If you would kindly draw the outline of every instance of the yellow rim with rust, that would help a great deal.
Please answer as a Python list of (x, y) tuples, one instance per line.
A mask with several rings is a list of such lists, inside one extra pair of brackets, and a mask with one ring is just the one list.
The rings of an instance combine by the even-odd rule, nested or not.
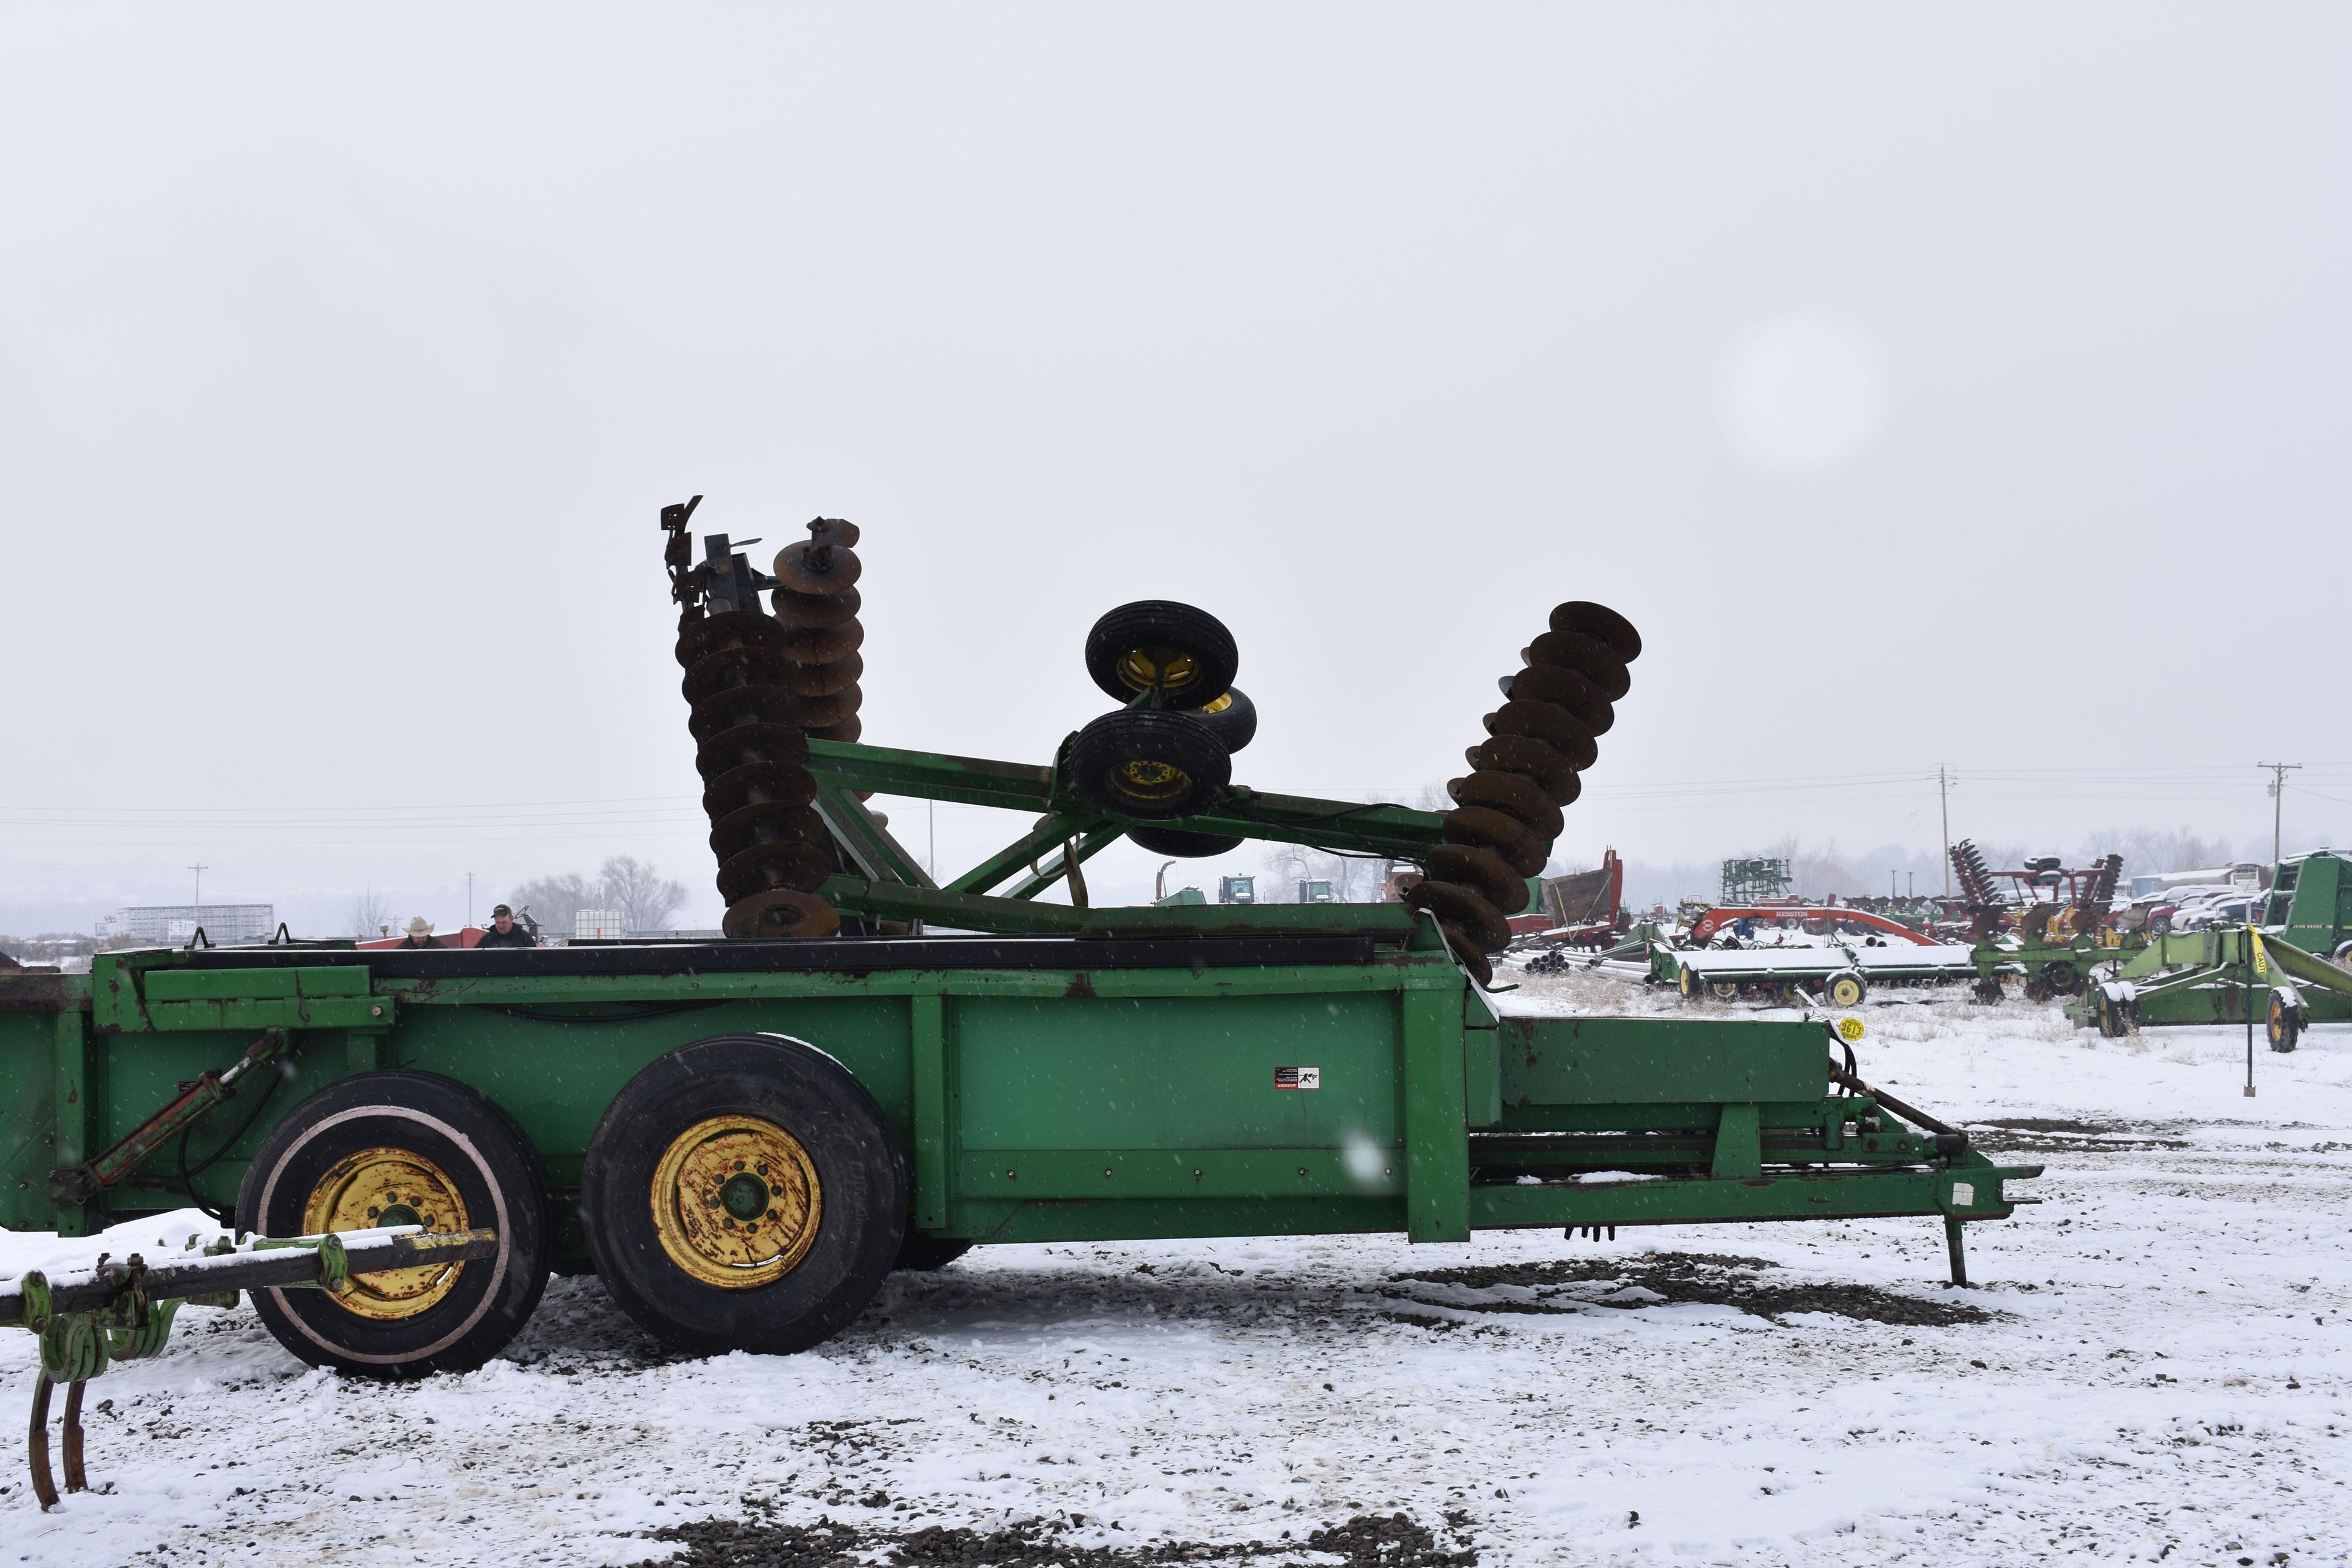
[(649, 1196), (657, 1237), (668, 1258), (693, 1279), (723, 1289), (753, 1289), (781, 1279), (803, 1260), (816, 1237), (821, 1220), (822, 1194), (817, 1172), (802, 1144), (782, 1128), (757, 1117), (710, 1118), (686, 1130), (671, 1142), (656, 1166)]
[[(469, 1229), (468, 1212), (454, 1183), (434, 1162), (414, 1152), (390, 1147), (360, 1150), (339, 1162), (317, 1181), (306, 1200), (302, 1230), (307, 1236), (414, 1224), (431, 1234)], [(352, 1289), (332, 1299), (360, 1317), (398, 1321), (428, 1311), (448, 1295), (466, 1266), (461, 1262), (352, 1275)]]
[(1131, 689), (1140, 693), (1157, 688), (1167, 692), (1180, 692), (1194, 685), (1200, 679), (1199, 666), (1190, 654), (1156, 649), (1132, 649), (1121, 656), (1116, 666), (1120, 680)]
[(1119, 764), (1119, 774), (1124, 783), (1140, 792), (1156, 795), (1165, 795), (1189, 787), (1191, 781), (1188, 773), (1172, 764), (1156, 760), (1134, 760)]

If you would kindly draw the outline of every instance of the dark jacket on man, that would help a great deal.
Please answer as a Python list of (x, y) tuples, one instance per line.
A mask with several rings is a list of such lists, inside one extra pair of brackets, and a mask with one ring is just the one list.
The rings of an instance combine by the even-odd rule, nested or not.
[(518, 921), (508, 931), (501, 933), (494, 926), (486, 931), (475, 944), (476, 948), (532, 948), (538, 945), (527, 928)]

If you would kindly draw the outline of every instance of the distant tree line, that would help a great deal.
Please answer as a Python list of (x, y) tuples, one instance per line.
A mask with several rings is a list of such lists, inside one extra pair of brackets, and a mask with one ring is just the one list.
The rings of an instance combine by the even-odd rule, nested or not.
[[(601, 910), (619, 913), (625, 930), (641, 932), (667, 930), (688, 897), (684, 884), (661, 875), (654, 866), (626, 855), (607, 858), (593, 877), (573, 872), (541, 876), (516, 886), (504, 900), (520, 912), (527, 910), (548, 937), (570, 937), (581, 910)], [(390, 898), (371, 887), (352, 899), (348, 918), (351, 932), (362, 941), (401, 932)]]
[(570, 936), (576, 914), (585, 910), (618, 912), (626, 931), (667, 931), (688, 897), (684, 884), (661, 875), (656, 867), (625, 855), (605, 858), (593, 878), (576, 873), (551, 874), (517, 885), (507, 900), (518, 911), (527, 909), (547, 935)]

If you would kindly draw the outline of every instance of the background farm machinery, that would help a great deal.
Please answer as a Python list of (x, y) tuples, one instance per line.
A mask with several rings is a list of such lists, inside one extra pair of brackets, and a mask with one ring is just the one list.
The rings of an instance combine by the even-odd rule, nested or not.
[(2293, 1050), (2302, 1032), (2313, 1023), (2352, 1020), (2352, 858), (2331, 849), (2278, 862), (2260, 923), (2157, 935), (2122, 956), (2112, 979), (2095, 984), (2068, 1003), (2067, 1016), (2117, 1037), (2144, 1026), (2262, 1022), (2272, 1049)]

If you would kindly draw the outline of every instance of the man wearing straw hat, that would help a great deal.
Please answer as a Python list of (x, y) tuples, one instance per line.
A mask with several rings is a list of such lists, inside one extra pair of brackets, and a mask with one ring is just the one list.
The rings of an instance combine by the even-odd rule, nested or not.
[(412, 917), (406, 927), (406, 938), (397, 945), (401, 949), (443, 948), (447, 945), (433, 936), (434, 925), (420, 915)]

